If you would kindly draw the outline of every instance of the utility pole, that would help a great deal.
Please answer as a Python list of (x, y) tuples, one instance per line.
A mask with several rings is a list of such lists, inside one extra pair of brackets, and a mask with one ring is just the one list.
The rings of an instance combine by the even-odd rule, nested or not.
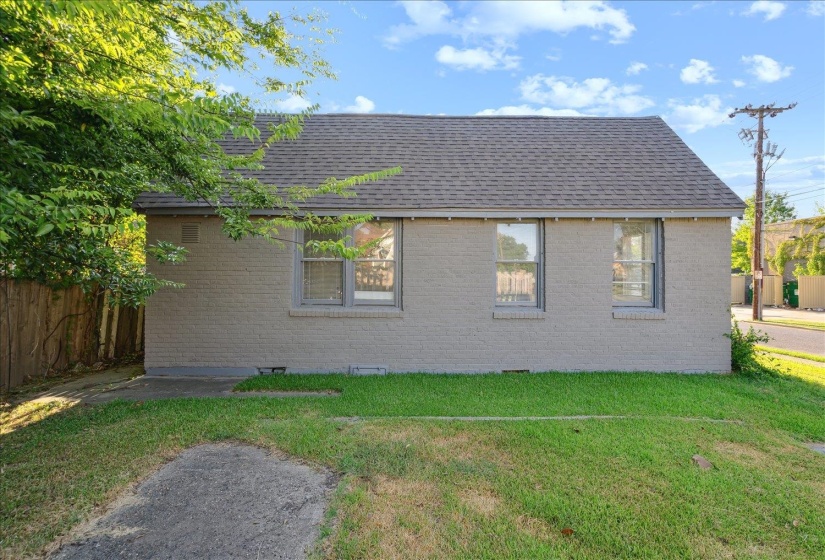
[[(763, 157), (765, 130), (764, 125), (764, 115), (774, 117), (783, 112), (794, 108), (797, 103), (793, 103), (786, 107), (777, 107), (773, 104), (754, 107), (750, 104), (741, 109), (737, 108), (728, 117), (733, 118), (739, 114), (745, 114), (758, 119), (756, 144), (754, 156), (756, 160), (756, 189), (754, 203), (755, 216), (754, 231), (752, 268), (754, 289), (753, 294), (752, 320), (757, 321), (762, 321), (763, 253), (763, 246), (762, 239), (764, 224), (764, 182), (765, 172), (763, 168)], [(740, 132), (740, 138), (752, 137), (753, 133), (749, 128)]]

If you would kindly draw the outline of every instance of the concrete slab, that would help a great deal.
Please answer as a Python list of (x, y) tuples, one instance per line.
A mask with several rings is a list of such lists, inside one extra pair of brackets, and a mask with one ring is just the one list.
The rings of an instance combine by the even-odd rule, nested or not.
[(815, 452), (825, 455), (825, 443), (809, 443), (804, 445)]
[(235, 377), (173, 377), (135, 376), (136, 368), (132, 368), (115, 369), (91, 375), (62, 384), (23, 400), (39, 402), (60, 401), (76, 403), (80, 402), (92, 404), (104, 403), (119, 399), (137, 401), (174, 398), (203, 397), (248, 398), (263, 397), (277, 398), (338, 396), (337, 391), (275, 391), (235, 392), (231, 391), (242, 379)]
[(223, 378), (215, 377), (157, 377), (143, 376), (112, 385), (97, 393), (85, 397), (83, 401), (92, 404), (109, 402), (118, 399), (136, 401), (174, 398), (215, 397), (240, 398), (269, 397), (279, 398), (294, 397), (314, 397), (337, 396), (337, 392), (332, 391), (314, 392), (259, 391), (255, 392), (233, 392), (232, 390), (241, 380), (236, 377)]
[(247, 445), (219, 444), (200, 446), (187, 450), (118, 500), (105, 515), (91, 521), (79, 529), (50, 557), (54, 560), (140, 559), (144, 558), (167, 559), (247, 558), (258, 559), (302, 559), (317, 540), (329, 498), (338, 481), (334, 474), (273, 456), (264, 450)]

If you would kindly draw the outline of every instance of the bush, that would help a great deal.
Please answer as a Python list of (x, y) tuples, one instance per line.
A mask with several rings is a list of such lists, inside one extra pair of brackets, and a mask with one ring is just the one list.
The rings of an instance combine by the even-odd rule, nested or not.
[(755, 346), (761, 343), (766, 343), (771, 339), (768, 335), (760, 331), (756, 331), (752, 326), (748, 328), (748, 332), (743, 332), (739, 326), (738, 322), (734, 319), (730, 334), (725, 334), (731, 341), (731, 365), (733, 371), (750, 375), (757, 375), (763, 373), (763, 370), (755, 359), (756, 351)]

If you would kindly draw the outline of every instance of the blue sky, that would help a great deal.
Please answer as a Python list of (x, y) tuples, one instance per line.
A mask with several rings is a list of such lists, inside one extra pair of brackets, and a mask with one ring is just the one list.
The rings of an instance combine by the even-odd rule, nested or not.
[(755, 127), (755, 120), (743, 115), (731, 120), (727, 115), (733, 108), (774, 102), (783, 106), (798, 101), (798, 107), (766, 121), (769, 137), (786, 154), (767, 172), (768, 188), (788, 193), (800, 217), (814, 215), (814, 202), (825, 203), (825, 2), (448, 2), (247, 2), (250, 12), (263, 17), (268, 11), (305, 12), (318, 8), (328, 15), (328, 25), (338, 30), (335, 43), (324, 46), (323, 55), (339, 76), (336, 81), (315, 81), (306, 99), (284, 97), (276, 100), (260, 98), (250, 79), (229, 75), (217, 76), (224, 89), (251, 95), (267, 108), (292, 112), (317, 102), (321, 112), (354, 112), (457, 115), (514, 114), (625, 116), (661, 115), (687, 143), (741, 198), (753, 193), (755, 169), (751, 148), (738, 139), (740, 128)]

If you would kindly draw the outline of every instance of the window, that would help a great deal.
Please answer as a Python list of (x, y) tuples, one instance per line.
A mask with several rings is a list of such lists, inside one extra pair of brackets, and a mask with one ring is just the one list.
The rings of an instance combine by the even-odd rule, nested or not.
[(520, 222), (499, 222), (496, 226), (496, 306), (514, 306), (539, 307), (540, 301), (541, 241), (539, 223), (535, 221), (524, 221)]
[[(359, 258), (349, 261), (335, 255), (306, 248), (298, 254), (299, 268), (300, 304), (305, 305), (337, 305), (341, 306), (380, 305), (398, 306), (398, 224), (396, 220), (381, 220), (360, 224), (347, 230), (342, 236), (349, 237), (348, 243), (360, 247), (370, 244), (366, 252)], [(299, 241), (302, 246), (313, 240), (323, 241), (341, 239), (339, 235), (304, 232)]]
[(660, 221), (652, 220), (627, 220), (614, 222), (613, 293), (613, 306), (659, 307), (661, 298), (660, 293), (661, 260), (660, 255)]

